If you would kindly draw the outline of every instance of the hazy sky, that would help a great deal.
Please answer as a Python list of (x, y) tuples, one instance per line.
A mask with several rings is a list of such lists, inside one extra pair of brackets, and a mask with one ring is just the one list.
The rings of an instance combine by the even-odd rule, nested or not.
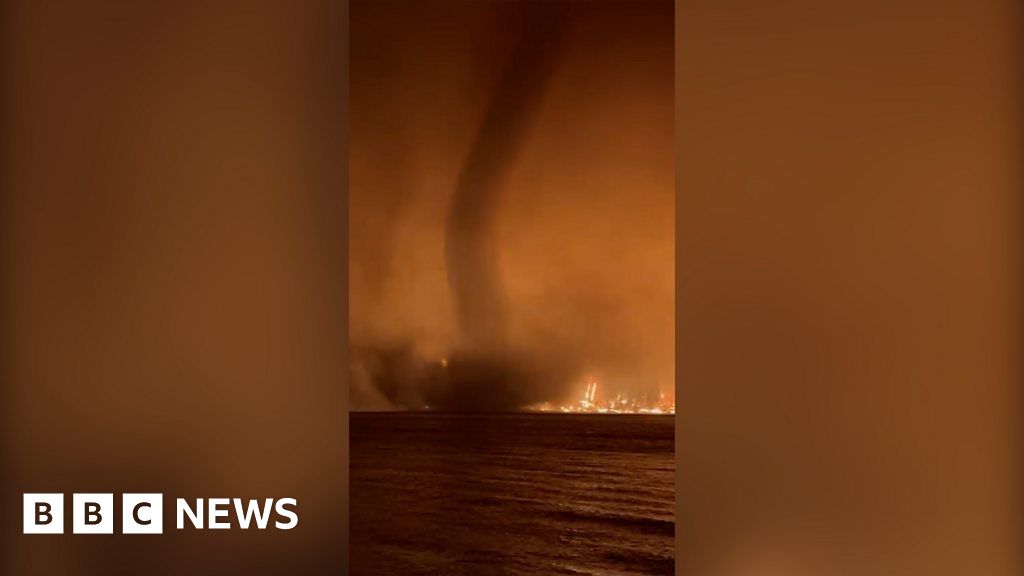
[[(473, 191), (488, 195), (488, 205), (474, 213), (487, 221), (473, 234), (493, 261), (499, 303), (475, 309), (481, 325), (489, 325), (500, 310), (503, 346), (543, 355), (555, 353), (572, 359), (573, 376), (544, 395), (553, 400), (576, 392), (574, 378), (594, 371), (609, 390), (640, 391), (659, 386), (671, 395), (673, 378), (674, 277), (673, 23), (671, 2), (530, 3), (526, 2), (357, 2), (352, 5), (350, 175), (350, 326), (354, 347), (410, 344), (424, 358), (440, 357), (465, 344), (468, 327), (457, 323), (446, 258), (446, 224), (460, 177), (475, 179)], [(538, 24), (560, 20), (558, 30), (538, 32)], [(482, 273), (474, 284), (488, 290)], [(477, 165), (466, 168), (472, 152)]]

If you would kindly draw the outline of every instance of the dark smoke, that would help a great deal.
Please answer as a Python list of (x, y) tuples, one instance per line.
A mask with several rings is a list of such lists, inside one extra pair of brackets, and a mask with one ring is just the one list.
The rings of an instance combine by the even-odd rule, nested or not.
[(458, 332), (458, 344), (443, 364), (436, 359), (418, 358), (413, 346), (404, 344), (353, 349), (354, 385), (372, 399), (370, 408), (389, 406), (474, 411), (498, 411), (518, 408), (544, 399), (544, 394), (560, 387), (572, 376), (572, 364), (562, 349), (559, 357), (512, 349), (507, 342), (505, 293), (498, 269), (498, 251), (493, 232), (504, 178), (528, 134), (554, 68), (563, 40), (565, 17), (563, 6), (540, 3), (519, 5), (521, 37), (498, 80), (460, 173), (448, 212), (445, 231), (446, 270)]
[(510, 350), (507, 343), (506, 314), (502, 281), (498, 272), (498, 252), (494, 238), (494, 224), (504, 178), (531, 126), (551, 75), (562, 40), (565, 16), (560, 6), (537, 4), (525, 7), (522, 37), (499, 80), (461, 172), (450, 206), (446, 227), (446, 266), (459, 331), (460, 347), (445, 366), (429, 375), (426, 388), (434, 404), (451, 409), (493, 409), (515, 408), (538, 400), (542, 390), (559, 386), (558, 380), (568, 376), (566, 362), (542, 361), (522, 351)]
[(575, 373), (575, 367), (562, 353), (559, 357), (505, 350), (494, 354), (457, 352), (443, 363), (417, 356), (410, 345), (353, 349), (353, 386), (364, 410), (384, 410), (398, 408), (423, 408), (457, 411), (504, 411), (516, 409), (542, 400), (554, 390), (563, 387)]
[(532, 5), (527, 7), (523, 23), (523, 36), (499, 80), (462, 170), (451, 202), (446, 229), (446, 253), (449, 284), (454, 301), (461, 344), (467, 353), (501, 354), (505, 347), (506, 327), (503, 289), (497, 266), (498, 257), (493, 234), (494, 215), (499, 203), (503, 178), (515, 158), (528, 131), (548, 82), (562, 39), (564, 15), (559, 6)]

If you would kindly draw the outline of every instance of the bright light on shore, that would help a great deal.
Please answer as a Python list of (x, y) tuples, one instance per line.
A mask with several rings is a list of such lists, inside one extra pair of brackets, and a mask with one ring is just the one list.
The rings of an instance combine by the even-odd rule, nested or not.
[(617, 394), (613, 397), (598, 399), (598, 381), (594, 378), (588, 378), (581, 399), (575, 404), (556, 406), (548, 402), (537, 404), (526, 408), (532, 411), (589, 414), (630, 414), (675, 415), (675, 403), (666, 403), (664, 394), (658, 394), (657, 403), (650, 402), (646, 394), (642, 394), (632, 397)]

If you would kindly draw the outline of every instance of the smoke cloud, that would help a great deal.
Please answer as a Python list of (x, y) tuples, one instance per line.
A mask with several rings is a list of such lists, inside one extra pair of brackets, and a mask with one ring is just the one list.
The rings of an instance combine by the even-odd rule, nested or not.
[(553, 68), (561, 38), (564, 13), (559, 9), (542, 9), (534, 4), (527, 9), (521, 39), (497, 85), (460, 176), (451, 202), (446, 231), (447, 272), (455, 306), (462, 346), (474, 353), (502, 353), (506, 344), (505, 306), (494, 233), (495, 215), (503, 180), (531, 124)]
[(601, 375), (602, 391), (653, 392), (672, 389), (673, 302), (672, 9), (671, 2), (362, 3), (353, 4), (351, 176), (350, 185), (350, 296), (354, 406), (361, 409), (418, 408), (501, 410), (574, 397), (584, 376)]

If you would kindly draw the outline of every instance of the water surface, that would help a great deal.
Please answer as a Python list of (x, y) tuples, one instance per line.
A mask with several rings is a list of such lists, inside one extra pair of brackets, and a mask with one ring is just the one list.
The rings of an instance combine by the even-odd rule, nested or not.
[(674, 554), (674, 417), (668, 416), (532, 414), (464, 415), (430, 413), (351, 414), (350, 567), (355, 576), (430, 575), (547, 575), (570, 574), (613, 575), (672, 575)]

